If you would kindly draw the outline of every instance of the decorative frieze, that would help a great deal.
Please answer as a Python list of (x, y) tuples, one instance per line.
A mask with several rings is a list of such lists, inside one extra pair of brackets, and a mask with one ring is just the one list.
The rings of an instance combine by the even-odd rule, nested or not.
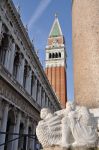
[(21, 108), (19, 109), (23, 111), (28, 114), (30, 115), (28, 116), (39, 119), (39, 112), (37, 113), (38, 112), (34, 110), (32, 104), (28, 104), (30, 103), (25, 99), (12, 88), (6, 83), (2, 80), (0, 82), (0, 95), (4, 97), (10, 101), (19, 108)]

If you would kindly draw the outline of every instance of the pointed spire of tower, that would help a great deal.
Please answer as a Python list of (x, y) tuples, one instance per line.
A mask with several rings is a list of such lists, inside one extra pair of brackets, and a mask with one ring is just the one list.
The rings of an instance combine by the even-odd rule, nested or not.
[(49, 37), (53, 37), (60, 36), (62, 35), (62, 31), (60, 25), (58, 18), (58, 16), (55, 12), (55, 19), (50, 32)]

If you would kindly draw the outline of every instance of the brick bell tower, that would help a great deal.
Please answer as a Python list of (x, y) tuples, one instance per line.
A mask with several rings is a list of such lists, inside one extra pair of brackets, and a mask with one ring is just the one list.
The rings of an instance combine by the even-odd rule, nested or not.
[(65, 42), (59, 22), (58, 18), (55, 14), (55, 19), (53, 24), (48, 38), (48, 42), (46, 48), (46, 66), (45, 71), (49, 81), (59, 100), (62, 108), (65, 108), (67, 100), (67, 86), (66, 79), (67, 81), (66, 76), (66, 57)]

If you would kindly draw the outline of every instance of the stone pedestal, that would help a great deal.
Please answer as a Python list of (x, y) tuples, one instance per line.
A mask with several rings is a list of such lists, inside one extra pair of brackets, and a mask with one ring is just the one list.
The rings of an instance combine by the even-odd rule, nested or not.
[(64, 148), (57, 146), (53, 147), (52, 147), (41, 149), (42, 150), (99, 150), (99, 148), (91, 147), (76, 147)]

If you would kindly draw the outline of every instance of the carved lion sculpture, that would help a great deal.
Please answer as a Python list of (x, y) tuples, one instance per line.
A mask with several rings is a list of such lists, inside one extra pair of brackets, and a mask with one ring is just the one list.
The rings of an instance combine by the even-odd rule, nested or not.
[(61, 141), (61, 135), (62, 137), (61, 132), (61, 117), (57, 116), (59, 115), (52, 114), (50, 110), (46, 108), (43, 108), (41, 111), (41, 119), (44, 119), (42, 120), (38, 123), (37, 129), (36, 127), (36, 132), (38, 139), (42, 145), (44, 147), (48, 147), (49, 145), (53, 146), (51, 145), (59, 145), (60, 139)]
[(42, 145), (44, 147), (55, 146), (68, 147), (72, 145), (73, 146), (82, 146), (88, 145), (95, 144), (98, 138), (97, 134), (95, 130), (94, 123), (94, 118), (92, 118), (90, 113), (88, 109), (85, 107), (76, 106), (71, 103), (67, 103), (66, 108), (66, 109), (61, 110), (54, 113), (53, 113), (47, 108), (43, 108), (41, 111), (40, 116), (42, 120), (38, 123), (38, 125), (36, 129), (36, 133), (39, 141)]

